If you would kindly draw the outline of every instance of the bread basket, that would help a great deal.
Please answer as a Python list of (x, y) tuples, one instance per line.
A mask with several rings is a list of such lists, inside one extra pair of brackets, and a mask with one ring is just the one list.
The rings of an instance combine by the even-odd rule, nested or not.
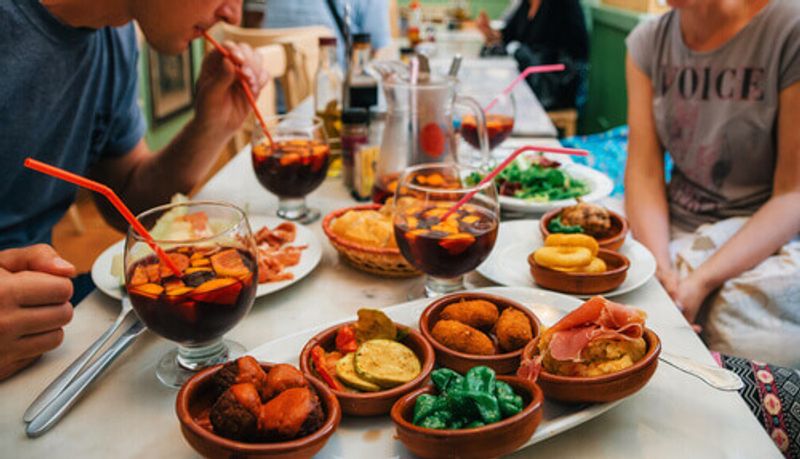
[(379, 210), (382, 206), (378, 204), (367, 204), (339, 209), (328, 214), (323, 221), (322, 227), (331, 244), (348, 263), (357, 269), (383, 277), (402, 278), (419, 276), (421, 273), (408, 263), (397, 248), (382, 248), (366, 246), (347, 239), (333, 232), (331, 227), (334, 220), (349, 211)]

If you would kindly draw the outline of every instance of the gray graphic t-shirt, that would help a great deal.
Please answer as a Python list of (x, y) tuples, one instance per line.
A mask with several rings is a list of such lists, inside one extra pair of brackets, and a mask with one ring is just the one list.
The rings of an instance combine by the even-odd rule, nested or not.
[(678, 11), (672, 11), (638, 26), (626, 39), (628, 51), (633, 61), (652, 81), (654, 93), (653, 107), (657, 133), (662, 146), (670, 153), (675, 163), (668, 191), (671, 221), (683, 229), (692, 230), (701, 224), (735, 216), (750, 216), (771, 197), (777, 150), (777, 118), (780, 91), (800, 80), (800, 0), (772, 0), (735, 36), (722, 46), (712, 52), (694, 52), (685, 45), (680, 28)]

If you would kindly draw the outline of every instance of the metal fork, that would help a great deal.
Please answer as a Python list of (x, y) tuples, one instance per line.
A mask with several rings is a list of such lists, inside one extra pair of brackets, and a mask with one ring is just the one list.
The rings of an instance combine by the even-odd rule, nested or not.
[(129, 315), (135, 315), (130, 300), (127, 295), (123, 294), (121, 310), (115, 322), (87, 349), (69, 366), (45, 388), (39, 396), (35, 399), (24, 413), (23, 418), (24, 422), (30, 422), (50, 404), (78, 375), (82, 371), (95, 355), (114, 334), (119, 328)]

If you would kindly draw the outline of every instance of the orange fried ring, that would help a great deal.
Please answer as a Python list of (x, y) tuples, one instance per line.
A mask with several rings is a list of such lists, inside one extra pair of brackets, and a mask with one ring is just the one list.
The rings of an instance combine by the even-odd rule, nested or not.
[(590, 250), (592, 257), (596, 257), (599, 247), (597, 240), (591, 236), (584, 234), (573, 234), (555, 233), (548, 236), (545, 241), (545, 246), (559, 246), (584, 247)]
[(546, 246), (539, 249), (534, 252), (534, 259), (539, 265), (551, 268), (559, 267), (560, 268), (574, 268), (586, 266), (590, 264), (593, 258), (590, 249), (584, 247)]

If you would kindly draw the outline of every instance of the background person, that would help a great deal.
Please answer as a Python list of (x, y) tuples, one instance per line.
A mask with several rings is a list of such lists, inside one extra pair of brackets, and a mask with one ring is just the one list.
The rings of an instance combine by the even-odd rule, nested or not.
[[(674, 10), (636, 28), (627, 39), (628, 116), (630, 127), (629, 152), (626, 173), (626, 209), (634, 235), (654, 253), (658, 264), (657, 276), (691, 323), (702, 324), (703, 337), (712, 350), (800, 369), (800, 242), (796, 238), (800, 230), (800, 61), (800, 3), (790, 0), (669, 0)], [(664, 180), (664, 151), (670, 154), (674, 162), (670, 184)]]
[[(132, 21), (136, 19), (150, 45), (162, 52), (179, 53), (186, 49), (191, 41), (219, 20), (239, 23), (242, 0), (117, 0), (102, 2), (91, 0), (22, 0), (0, 3), (0, 68), (6, 69), (0, 85), (0, 152), (0, 350), (0, 379), (11, 375), (61, 343), (64, 325), (71, 319), (71, 278), (76, 270), (48, 246), (53, 226), (64, 214), (76, 195), (74, 186), (22, 167), (26, 156), (99, 180), (113, 188), (135, 213), (165, 202), (176, 192), (186, 193), (207, 174), (219, 153), (250, 111), (232, 64), (215, 51), (205, 59), (197, 84), (195, 116), (166, 149), (151, 153), (143, 139), (145, 124), (137, 99), (137, 41)], [(254, 93), (258, 93), (267, 80), (258, 57), (248, 46), (227, 45), (241, 66)], [(97, 203), (110, 223), (124, 229), (122, 219), (100, 198)]]
[(507, 51), (515, 57), (521, 70), (533, 65), (562, 63), (568, 68), (563, 72), (532, 75), (527, 78), (528, 83), (545, 109), (550, 110), (582, 106), (585, 97), (589, 51), (589, 43), (584, 16), (579, 0), (521, 0), (512, 5), (505, 19), (506, 24), (502, 31), (495, 30), (490, 27), (488, 15), (482, 11), (477, 20), (477, 25), (486, 40), (486, 49), (488, 54)]

